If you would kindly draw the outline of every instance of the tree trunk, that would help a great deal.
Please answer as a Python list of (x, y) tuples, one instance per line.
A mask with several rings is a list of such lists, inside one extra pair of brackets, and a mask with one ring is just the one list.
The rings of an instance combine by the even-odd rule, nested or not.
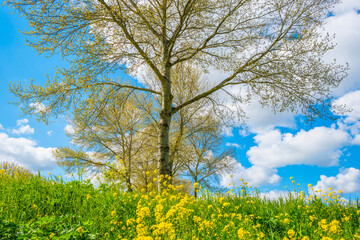
[(127, 178), (127, 183), (126, 183), (128, 191), (129, 192), (133, 192), (133, 190), (130, 177), (129, 175)]
[[(158, 164), (159, 176), (159, 180), (161, 175), (166, 177), (166, 175), (171, 176), (171, 168), (169, 158), (169, 140), (170, 128), (172, 108), (172, 99), (171, 88), (170, 71), (170, 67), (165, 67), (164, 76), (162, 87), (162, 108), (160, 114), (160, 120), (159, 143), (159, 159)], [(160, 180), (158, 184), (158, 189), (161, 190)]]
[[(196, 188), (195, 185), (194, 186), (194, 196), (196, 200), (197, 196), (197, 192), (199, 185), (196, 185)], [(198, 183), (198, 180), (196, 176), (194, 179), (194, 184), (196, 183)]]
[(131, 162), (131, 158), (128, 158), (128, 169), (126, 169), (127, 173), (125, 174), (127, 175), (126, 182), (127, 187), (128, 191), (129, 192), (133, 192), (133, 190), (131, 182), (132, 167)]

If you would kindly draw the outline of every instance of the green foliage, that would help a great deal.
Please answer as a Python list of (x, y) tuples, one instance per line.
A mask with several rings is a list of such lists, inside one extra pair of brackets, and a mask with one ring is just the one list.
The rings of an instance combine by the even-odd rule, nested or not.
[(200, 190), (198, 199), (179, 192), (180, 187), (168, 186), (165, 180), (162, 193), (141, 191), (132, 193), (119, 191), (119, 187), (115, 184), (101, 184), (97, 187), (93, 186), (89, 180), (65, 182), (61, 179), (51, 175), (46, 178), (38, 176), (17, 177), (2, 170), (0, 177), (0, 239), (150, 239), (303, 239), (358, 239), (360, 235), (359, 220), (360, 210), (357, 203), (344, 203), (337, 194), (330, 201), (323, 198), (313, 197), (306, 199), (302, 193), (289, 192), (289, 197), (271, 201), (260, 197), (258, 192), (250, 187), (244, 182), (242, 187), (233, 189), (226, 194), (222, 193), (211, 193), (206, 190), (201, 190), (200, 184), (195, 187)]

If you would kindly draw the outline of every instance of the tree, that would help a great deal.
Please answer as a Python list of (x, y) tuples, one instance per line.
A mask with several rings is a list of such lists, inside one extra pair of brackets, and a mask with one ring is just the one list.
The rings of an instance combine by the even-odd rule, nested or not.
[[(185, 167), (183, 175), (192, 179), (195, 184), (199, 184), (208, 189), (216, 189), (216, 185), (213, 184), (219, 181), (220, 174), (229, 173), (234, 169), (235, 162), (231, 160), (235, 157), (235, 150), (232, 148), (220, 150), (223, 139), (221, 132), (221, 125), (219, 121), (214, 118), (211, 112), (206, 115), (198, 116), (191, 121), (188, 127), (196, 129), (188, 136), (186, 140), (188, 143), (185, 150), (180, 157), (182, 158), (182, 162)], [(194, 196), (197, 197), (197, 193), (198, 187), (194, 187)]]
[(149, 140), (149, 134), (145, 131), (149, 124), (149, 120), (146, 113), (139, 108), (139, 106), (147, 109), (152, 107), (148, 97), (144, 94), (134, 94), (133, 90), (126, 90), (118, 94), (112, 94), (113, 89), (108, 87), (103, 87), (98, 94), (83, 101), (74, 112), (73, 118), (70, 121), (73, 128), (73, 132), (67, 132), (76, 148), (66, 147), (61, 147), (54, 150), (54, 155), (59, 165), (66, 167), (68, 171), (76, 171), (78, 167), (96, 171), (107, 172), (111, 172), (111, 177), (126, 183), (127, 191), (132, 191), (133, 187), (132, 181), (139, 171), (138, 167), (139, 163), (146, 164), (150, 159), (144, 159), (140, 160), (144, 154), (144, 150)]
[[(159, 155), (159, 174), (171, 174), (171, 167), (169, 157), (169, 147), (170, 125), (172, 116), (185, 107), (196, 103), (203, 98), (211, 99), (218, 90), (223, 90), (231, 96), (235, 103), (244, 100), (243, 96), (229, 92), (228, 87), (243, 86), (248, 90), (248, 94), (259, 96), (262, 104), (271, 106), (276, 111), (290, 110), (303, 112), (311, 119), (317, 116), (329, 116), (324, 109), (330, 104), (326, 101), (330, 96), (330, 90), (338, 85), (345, 76), (346, 68), (335, 64), (327, 64), (322, 61), (322, 56), (334, 47), (329, 36), (320, 32), (330, 9), (339, 1), (335, 0), (269, 0), (265, 1), (255, 0), (83, 0), (76, 1), (68, 0), (6, 0), (5, 3), (15, 8), (28, 19), (33, 29), (27, 32), (29, 44), (34, 47), (41, 53), (55, 54), (60, 52), (70, 63), (72, 67), (58, 69), (58, 74), (49, 80), (44, 87), (31, 83), (25, 87), (20, 84), (11, 84), (11, 90), (23, 105), (24, 112), (37, 114), (44, 122), (51, 116), (60, 114), (76, 104), (77, 100), (96, 93), (96, 86), (111, 86), (119, 91), (126, 89), (151, 93), (161, 99), (161, 108), (159, 112), (160, 123), (158, 139)], [(206, 90), (179, 105), (174, 105), (173, 98), (171, 69), (177, 65), (188, 61), (205, 71), (212, 68), (228, 73), (228, 77), (220, 80), (214, 85), (208, 85)], [(138, 83), (129, 84), (111, 79), (116, 70), (126, 69), (128, 73), (135, 75), (145, 68), (150, 69), (156, 76), (158, 89)], [(39, 103), (46, 105), (46, 110), (40, 111), (35, 108)]]
[[(72, 131), (68, 133), (75, 147), (60, 147), (55, 150), (55, 157), (59, 165), (66, 167), (69, 172), (76, 171), (80, 168), (88, 171), (91, 170), (103, 173), (111, 172), (111, 180), (119, 180), (126, 183), (128, 191), (132, 191), (133, 187), (146, 190), (154, 177), (156, 149), (156, 140), (158, 125), (157, 109), (161, 103), (158, 99), (154, 100), (147, 94), (135, 94), (133, 90), (126, 90), (114, 96), (111, 88), (103, 87), (100, 92), (78, 104), (70, 121), (73, 127)], [(218, 143), (221, 138), (219, 130), (220, 123), (214, 121), (214, 117), (209, 113), (202, 117), (210, 108), (208, 101), (202, 100), (196, 106), (183, 108), (173, 116), (170, 137), (170, 152), (171, 176), (178, 178), (197, 157), (185, 157), (196, 141), (201, 141), (200, 133), (207, 129), (213, 132), (203, 137), (214, 136)], [(204, 82), (199, 71), (186, 64), (180, 64), (172, 69), (173, 76), (174, 102), (178, 104), (200, 91)], [(205, 151), (215, 150), (215, 145), (207, 144)], [(148, 80), (156, 80), (150, 73)], [(193, 138), (197, 134), (197, 139)]]

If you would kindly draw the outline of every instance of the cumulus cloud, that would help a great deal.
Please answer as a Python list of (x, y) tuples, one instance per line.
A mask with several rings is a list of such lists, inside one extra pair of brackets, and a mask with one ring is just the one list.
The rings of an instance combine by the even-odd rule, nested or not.
[(229, 137), (232, 137), (233, 135), (232, 130), (233, 132), (233, 128), (231, 127), (223, 127), (222, 131), (222, 135)]
[(337, 45), (334, 50), (330, 51), (324, 56), (327, 61), (332, 61), (336, 58), (337, 63), (342, 64), (349, 63), (350, 69), (348, 77), (334, 90), (334, 96), (341, 96), (349, 91), (360, 88), (360, 69), (356, 66), (360, 66), (360, 45), (358, 44), (360, 41), (360, 33), (358, 29), (360, 29), (360, 16), (355, 9), (360, 9), (359, 2), (358, 0), (344, 0), (335, 10), (335, 15), (327, 19), (326, 31), (336, 36), (334, 41)]
[(27, 119), (22, 119), (15, 121), (17, 122), (17, 126), (20, 126), (25, 124), (29, 122), (29, 120)]
[[(283, 127), (292, 128), (296, 127), (295, 118), (296, 113), (287, 111), (275, 113), (272, 108), (266, 106), (262, 106), (259, 102), (260, 99), (254, 95), (249, 99), (247, 99), (247, 89), (240, 85), (238, 86), (232, 86), (226, 89), (227, 92), (233, 95), (244, 99), (245, 102), (234, 104), (233, 99), (227, 94), (221, 91), (218, 94), (219, 99), (223, 101), (225, 106), (233, 112), (232, 118), (227, 120), (236, 127), (243, 127), (239, 130), (240, 135), (246, 136), (250, 133), (263, 133), (272, 130), (276, 127)], [(218, 81), (225, 78), (223, 74), (212, 70), (209, 78), (211, 83)], [(226, 136), (233, 136), (232, 132), (233, 128), (226, 128), (222, 130)], [(245, 127), (242, 123), (246, 123), (246, 128), (242, 128)]]
[(340, 173), (335, 176), (328, 177), (324, 175), (320, 175), (320, 179), (314, 187), (314, 191), (321, 189), (322, 191), (326, 191), (327, 190), (331, 187), (333, 191), (337, 191), (341, 190), (345, 193), (352, 193), (360, 191), (360, 170), (352, 167), (348, 168), (340, 169)]
[(236, 143), (226, 143), (226, 146), (230, 147), (241, 148), (242, 146)]
[(360, 1), (356, 0), (342, 0), (340, 4), (336, 5), (334, 11), (336, 15), (340, 15), (360, 9)]
[(25, 126), (19, 126), (19, 128), (18, 129), (14, 129), (13, 128), (12, 133), (19, 134), (34, 134), (34, 128), (32, 128), (28, 125), (23, 125)]
[(0, 158), (2, 161), (11, 162), (17, 163), (25, 168), (30, 169), (34, 171), (39, 170), (49, 170), (55, 168), (56, 164), (52, 156), (52, 152), (53, 148), (46, 148), (38, 146), (35, 141), (27, 139), (22, 137), (18, 138), (14, 138), (9, 136), (5, 133), (0, 133)]
[[(360, 94), (360, 90), (356, 91), (350, 92), (346, 94), (338, 99), (333, 101), (332, 103), (333, 107), (334, 110), (338, 106), (342, 106), (351, 111), (347, 111), (343, 113), (339, 113), (337, 114), (343, 117), (339, 120), (337, 124), (338, 124), (339, 128), (345, 131), (347, 131), (354, 137), (352, 143), (352, 144), (356, 145), (360, 145)], [(333, 110), (335, 113), (336, 115), (336, 111)]]
[(275, 169), (265, 167), (253, 166), (249, 168), (244, 168), (241, 164), (237, 162), (236, 166), (231, 174), (225, 174), (221, 176), (221, 185), (224, 187), (234, 186), (235, 187), (240, 186), (242, 183), (241, 179), (243, 178), (250, 186), (254, 186), (259, 187), (259, 186), (275, 184), (280, 182), (281, 178), (277, 173), (277, 170)]
[(34, 134), (34, 128), (31, 128), (30, 125), (26, 124), (29, 122), (28, 119), (20, 119), (22, 120), (17, 120), (17, 123), (18, 129), (12, 129), (12, 131), (11, 132), (15, 134)]
[(49, 131), (47, 131), (47, 135), (50, 136), (52, 135), (53, 131), (51, 130)]
[(295, 116), (295, 113), (289, 112), (282, 112), (274, 113), (273, 110), (267, 107), (262, 107), (257, 101), (252, 101), (251, 104), (244, 106), (244, 110), (248, 119), (247, 122), (250, 132), (257, 133), (264, 133), (274, 129), (276, 127), (285, 127), (292, 128), (296, 127), (294, 116)]
[[(226, 92), (241, 98), (245, 101), (234, 106), (233, 99), (229, 95), (222, 91), (219, 92), (219, 97), (229, 109), (240, 114), (241, 116), (246, 118), (238, 120), (245, 120), (247, 128), (242, 130), (239, 134), (247, 136), (248, 132), (255, 133), (262, 133), (267, 131), (272, 130), (276, 127), (285, 127), (292, 128), (296, 127), (295, 118), (296, 113), (287, 111), (281, 112), (274, 112), (272, 108), (265, 106), (263, 106), (259, 103), (260, 99), (254, 95), (249, 99), (247, 95), (248, 91), (246, 87), (239, 85), (237, 86), (233, 86), (226, 88)], [(208, 77), (211, 83), (215, 83), (226, 78), (228, 75), (212, 69), (209, 73)], [(237, 114), (234, 113), (234, 118)], [(231, 132), (229, 129), (227, 132)], [(243, 122), (239, 122), (240, 124)]]
[(353, 140), (352, 143), (355, 145), (360, 145), (360, 135), (356, 135)]
[(75, 129), (74, 129), (73, 125), (69, 124), (67, 125), (66, 125), (64, 129), (65, 133), (71, 135), (75, 133)]
[(332, 104), (334, 107), (339, 106), (345, 106), (346, 109), (350, 110), (349, 112), (341, 113), (339, 114), (345, 117), (344, 123), (351, 123), (356, 122), (360, 120), (360, 90), (350, 92), (341, 97), (340, 98), (333, 101)]
[(337, 165), (342, 154), (341, 148), (345, 146), (351, 142), (351, 137), (345, 132), (339, 129), (322, 127), (317, 127), (308, 131), (302, 130), (295, 135), (289, 133), (283, 134), (278, 130), (269, 131), (269, 132), (255, 136), (254, 138), (258, 146), (251, 147), (247, 154), (251, 163), (257, 166), (268, 167), (272, 168), (283, 167), (289, 165), (298, 165), (303, 164), (310, 165), (314, 165), (326, 167)]

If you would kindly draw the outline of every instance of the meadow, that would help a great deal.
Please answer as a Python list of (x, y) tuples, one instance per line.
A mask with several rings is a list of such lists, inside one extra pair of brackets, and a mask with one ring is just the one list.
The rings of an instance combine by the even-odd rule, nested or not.
[(121, 187), (116, 184), (104, 184), (94, 187), (88, 179), (83, 181), (63, 181), (61, 177), (51, 175), (44, 177), (27, 173), (16, 168), (0, 170), (0, 239), (98, 239), (173, 240), (182, 239), (186, 240), (205, 239), (273, 239), (292, 240), (321, 239), (325, 240), (336, 239), (360, 239), (359, 217), (360, 213), (358, 202), (344, 202), (341, 198), (341, 194), (330, 190), (315, 196), (305, 196), (293, 180), (294, 188), (287, 198), (272, 200), (261, 198), (258, 192), (244, 181), (241, 187), (232, 189), (226, 193), (210, 193), (195, 182), (195, 186), (199, 192), (199, 197), (195, 198), (181, 191), (182, 186), (171, 186), (162, 178), (164, 189), (160, 194), (154, 189), (149, 192), (142, 190), (131, 192), (120, 191)]

